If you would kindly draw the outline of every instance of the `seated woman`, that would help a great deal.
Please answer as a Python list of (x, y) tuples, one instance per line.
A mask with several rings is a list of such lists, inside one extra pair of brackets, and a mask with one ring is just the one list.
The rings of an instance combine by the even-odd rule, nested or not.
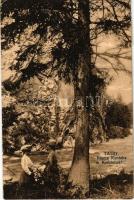
[(28, 191), (30, 187), (30, 185), (31, 187), (34, 181), (34, 177), (33, 173), (35, 169), (35, 167), (33, 163), (28, 155), (30, 153), (31, 149), (31, 145), (26, 145), (22, 146), (20, 150), (22, 153), (21, 164), (22, 170), (19, 181), (19, 185), (21, 189), (21, 191), (25, 193), (26, 195)]

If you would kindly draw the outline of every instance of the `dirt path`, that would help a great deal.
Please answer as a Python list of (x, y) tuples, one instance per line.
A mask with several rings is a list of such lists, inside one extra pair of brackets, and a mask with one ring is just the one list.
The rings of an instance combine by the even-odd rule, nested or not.
[[(129, 172), (133, 170), (133, 164), (132, 143), (132, 135), (129, 136), (123, 139), (115, 139), (105, 143), (96, 145), (94, 147), (90, 147), (90, 167), (91, 171), (90, 173), (92, 177), (97, 176), (102, 176), (102, 177), (112, 173), (118, 173), (122, 170)], [(3, 161), (4, 165), (3, 170), (4, 180), (8, 179), (10, 175), (12, 177), (14, 181), (18, 180), (21, 169), (20, 162), (20, 158), (13, 156), (3, 156)], [(71, 166), (71, 162), (73, 157), (73, 149), (63, 149), (57, 152), (59, 164), (60, 164), (62, 168), (68, 168)], [(106, 156), (104, 152), (109, 153), (111, 152), (113, 154), (114, 151), (117, 155), (115, 156), (120, 158), (116, 158), (117, 163), (105, 163), (104, 165), (100, 159), (105, 159), (107, 156), (110, 162), (112, 160), (111, 159), (110, 155)], [(47, 156), (43, 155), (32, 155), (31, 158), (35, 164), (38, 164), (46, 159)], [(99, 161), (97, 158), (99, 157)], [(114, 158), (114, 162), (115, 162), (115, 158)]]

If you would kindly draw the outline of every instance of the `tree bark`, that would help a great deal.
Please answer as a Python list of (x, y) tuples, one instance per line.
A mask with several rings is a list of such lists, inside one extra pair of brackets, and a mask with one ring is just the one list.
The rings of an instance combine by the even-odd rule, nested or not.
[(85, 193), (89, 191), (89, 140), (88, 123), (89, 123), (88, 118), (88, 114), (85, 109), (85, 108), (81, 109), (80, 109), (77, 114), (77, 124), (76, 129), (75, 144), (74, 155), (71, 169), (69, 175), (69, 182), (71, 182), (75, 185), (81, 186), (84, 189)]
[(79, 57), (77, 70), (76, 74), (75, 95), (75, 102), (76, 110), (75, 108), (76, 122), (76, 129), (75, 142), (74, 155), (72, 164), (69, 175), (69, 182), (71, 182), (75, 185), (81, 186), (83, 189), (84, 193), (90, 192), (89, 191), (89, 171), (90, 173), (89, 166), (89, 114), (89, 110), (86, 106), (86, 100), (88, 95), (89, 97), (90, 93), (90, 86), (91, 66), (91, 62), (90, 41), (89, 36), (90, 32), (89, 27), (90, 23), (89, 0), (79, 0), (78, 11), (78, 15), (80, 27), (79, 44), (80, 47), (79, 52)]

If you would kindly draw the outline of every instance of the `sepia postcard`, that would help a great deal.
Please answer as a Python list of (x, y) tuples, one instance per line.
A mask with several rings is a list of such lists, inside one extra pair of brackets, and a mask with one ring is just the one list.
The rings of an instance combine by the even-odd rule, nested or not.
[(1, 82), (2, 104), (2, 134), (3, 156), (3, 199), (130, 199), (134, 198), (133, 187), (133, 121), (132, 117), (133, 113), (132, 87), (131, 26), (131, 4), (130, 0), (1, 0), (1, 66), (2, 78)]

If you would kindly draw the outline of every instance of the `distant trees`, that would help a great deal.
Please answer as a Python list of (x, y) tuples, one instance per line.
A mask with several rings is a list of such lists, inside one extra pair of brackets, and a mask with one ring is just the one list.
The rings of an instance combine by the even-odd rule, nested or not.
[(108, 127), (113, 126), (117, 126), (125, 128), (131, 128), (132, 124), (132, 112), (129, 108), (127, 104), (126, 106), (124, 103), (114, 100), (110, 105), (107, 110), (106, 117), (106, 123)]
[(130, 128), (132, 128), (132, 105), (130, 104), (128, 105), (124, 104), (120, 97), (117, 100), (113, 99), (110, 100), (107, 106), (105, 118), (105, 123), (107, 127), (107, 138), (111, 139), (112, 138), (123, 138), (131, 134)]
[(56, 136), (57, 132), (55, 132), (56, 124), (57, 120), (54, 105), (55, 107), (55, 94), (57, 90), (57, 86), (54, 81), (50, 79), (44, 81), (48, 83), (44, 85), (39, 81), (37, 82), (36, 78), (27, 82), (23, 88), (14, 95), (16, 98), (9, 95), (3, 91), (3, 113), (2, 111), (3, 117), (3, 142), (4, 152), (10, 152), (11, 141), (14, 147), (14, 150), (19, 150), (23, 142), (33, 144), (35, 143), (38, 150), (45, 149), (45, 144), (48, 139)]

